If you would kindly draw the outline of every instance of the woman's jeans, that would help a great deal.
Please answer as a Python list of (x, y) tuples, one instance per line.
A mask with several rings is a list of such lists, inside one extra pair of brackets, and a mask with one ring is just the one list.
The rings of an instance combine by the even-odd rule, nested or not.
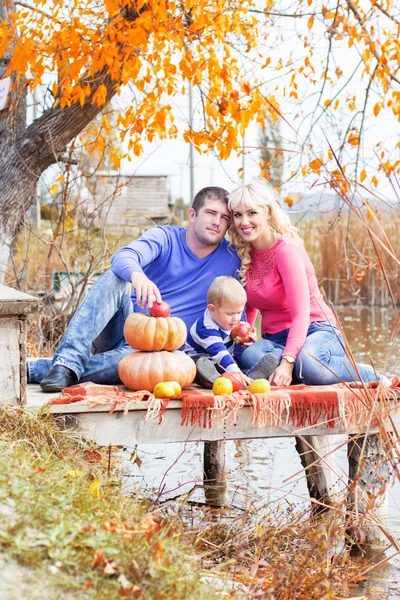
[(101, 276), (94, 286), (90, 289), (70, 322), (53, 359), (40, 359), (36, 361), (28, 361), (27, 365), (28, 373), (28, 383), (39, 383), (48, 373), (52, 366), (60, 365), (70, 368), (76, 375), (80, 382), (90, 381), (101, 384), (117, 384), (121, 382), (118, 376), (118, 363), (126, 355), (135, 351), (126, 343), (123, 333), (123, 326), (128, 315), (133, 312), (131, 297), (131, 284), (116, 276), (111, 270)]
[[(351, 361), (346, 357), (344, 340), (337, 326), (329, 321), (318, 321), (310, 324), (305, 342), (297, 357), (293, 373), (300, 382), (309, 385), (324, 385), (337, 383), (341, 381), (348, 382), (362, 380), (366, 382), (376, 380), (377, 376), (372, 367), (362, 364), (357, 364), (359, 375), (353, 367)], [(251, 370), (266, 353), (272, 352), (277, 358), (280, 363), (290, 329), (287, 329), (275, 334), (264, 334), (263, 339), (254, 343), (245, 349), (240, 358), (241, 367), (249, 370), (248, 374), (251, 378)]]

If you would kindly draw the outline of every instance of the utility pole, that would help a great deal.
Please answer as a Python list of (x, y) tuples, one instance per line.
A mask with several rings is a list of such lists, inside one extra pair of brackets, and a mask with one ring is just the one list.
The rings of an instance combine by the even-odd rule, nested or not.
[[(40, 230), (41, 224), (41, 215), (40, 192), (40, 186), (38, 181), (36, 188), (36, 228)], [(37, 88), (35, 88), (32, 95), (33, 99), (33, 120), (35, 121), (38, 117), (38, 103)]]
[(243, 149), (242, 154), (242, 182), (244, 185), (245, 181), (245, 135), (243, 135), (242, 140), (242, 147)]

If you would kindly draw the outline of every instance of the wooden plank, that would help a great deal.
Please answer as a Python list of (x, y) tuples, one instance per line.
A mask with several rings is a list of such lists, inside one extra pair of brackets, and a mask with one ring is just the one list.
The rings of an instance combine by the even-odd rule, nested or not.
[(20, 342), (21, 328), (20, 321), (14, 317), (4, 318), (0, 318), (0, 354), (1, 358), (0, 365), (0, 404), (18, 404), (21, 395), (20, 378)]
[[(379, 435), (369, 435), (365, 436), (351, 436), (348, 445), (349, 475), (349, 504), (347, 509), (357, 516), (357, 521), (353, 521), (348, 532), (350, 540), (360, 545), (360, 549), (367, 550), (382, 548), (388, 545), (389, 541), (384, 531), (388, 531), (387, 520), (388, 508), (388, 487), (393, 473), (393, 469), (382, 441)], [(373, 498), (373, 507), (367, 510), (367, 506)]]
[(12, 288), (0, 284), (0, 316), (19, 315), (25, 315), (38, 309), (38, 298), (29, 295)]
[[(297, 428), (291, 425), (283, 425), (279, 427), (257, 427), (252, 424), (252, 415), (250, 407), (246, 406), (238, 411), (236, 424), (219, 424), (215, 421), (211, 429), (204, 429), (197, 426), (181, 426), (181, 402), (171, 401), (169, 407), (165, 412), (163, 422), (159, 425), (157, 420), (145, 421), (147, 406), (147, 402), (140, 401), (125, 415), (120, 405), (111, 415), (109, 411), (113, 408), (112, 404), (90, 408), (88, 404), (78, 403), (63, 405), (55, 405), (50, 408), (51, 414), (66, 415), (66, 421), (79, 429), (84, 436), (100, 445), (128, 445), (163, 442), (168, 443), (191, 441), (213, 441), (235, 439), (250, 439), (272, 437), (284, 437), (300, 435), (333, 435), (358, 433), (358, 428), (338, 426), (334, 428), (329, 428), (323, 423), (316, 426), (309, 425), (301, 428)], [(28, 387), (28, 405), (35, 410), (40, 410), (44, 403), (42, 399), (49, 400), (60, 395), (43, 394), (38, 391), (39, 386), (33, 386), (31, 383)], [(400, 413), (392, 416), (396, 425), (400, 429)], [(376, 432), (377, 428), (371, 428), (370, 432)], [(36, 388), (35, 393), (31, 388)]]

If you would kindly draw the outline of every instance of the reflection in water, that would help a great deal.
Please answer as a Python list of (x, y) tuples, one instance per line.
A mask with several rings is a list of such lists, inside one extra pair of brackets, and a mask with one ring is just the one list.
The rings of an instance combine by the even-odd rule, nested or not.
[[(254, 502), (275, 503), (281, 507), (295, 504), (300, 506), (307, 502), (308, 495), (299, 457), (295, 449), (293, 438), (272, 438), (263, 440), (245, 440), (237, 442), (227, 441), (228, 493), (233, 505), (247, 505)], [(127, 487), (138, 486), (156, 489), (163, 499), (187, 492), (196, 484), (202, 484), (202, 465), (203, 443), (186, 444), (168, 444), (146, 445), (139, 448), (139, 455), (143, 462), (140, 469), (135, 465), (129, 467)], [(378, 372), (400, 375), (399, 340), (390, 341), (395, 320), (391, 310), (383, 308), (346, 308), (336, 310), (355, 358), (361, 362), (372, 363)], [(393, 562), (393, 566), (384, 568), (374, 574), (366, 584), (357, 589), (357, 595), (367, 592), (367, 588), (375, 588), (374, 599), (400, 599), (400, 590), (395, 583), (400, 577), (400, 563)], [(397, 481), (389, 491), (389, 522), (395, 533), (400, 534), (400, 485)], [(347, 479), (346, 445), (336, 451), (336, 472), (343, 488)], [(344, 439), (339, 436), (330, 436), (333, 446), (340, 446)], [(201, 487), (190, 497), (195, 500), (203, 500)], [(384, 591), (383, 595), (378, 593), (379, 587)]]

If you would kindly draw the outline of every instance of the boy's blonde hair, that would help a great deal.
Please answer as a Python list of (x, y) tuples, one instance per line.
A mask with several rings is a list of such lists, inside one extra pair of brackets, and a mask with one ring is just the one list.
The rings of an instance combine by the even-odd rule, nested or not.
[(226, 302), (246, 304), (247, 299), (245, 290), (238, 280), (230, 276), (220, 276), (214, 279), (208, 290), (208, 304), (212, 304), (216, 306), (219, 306)]

